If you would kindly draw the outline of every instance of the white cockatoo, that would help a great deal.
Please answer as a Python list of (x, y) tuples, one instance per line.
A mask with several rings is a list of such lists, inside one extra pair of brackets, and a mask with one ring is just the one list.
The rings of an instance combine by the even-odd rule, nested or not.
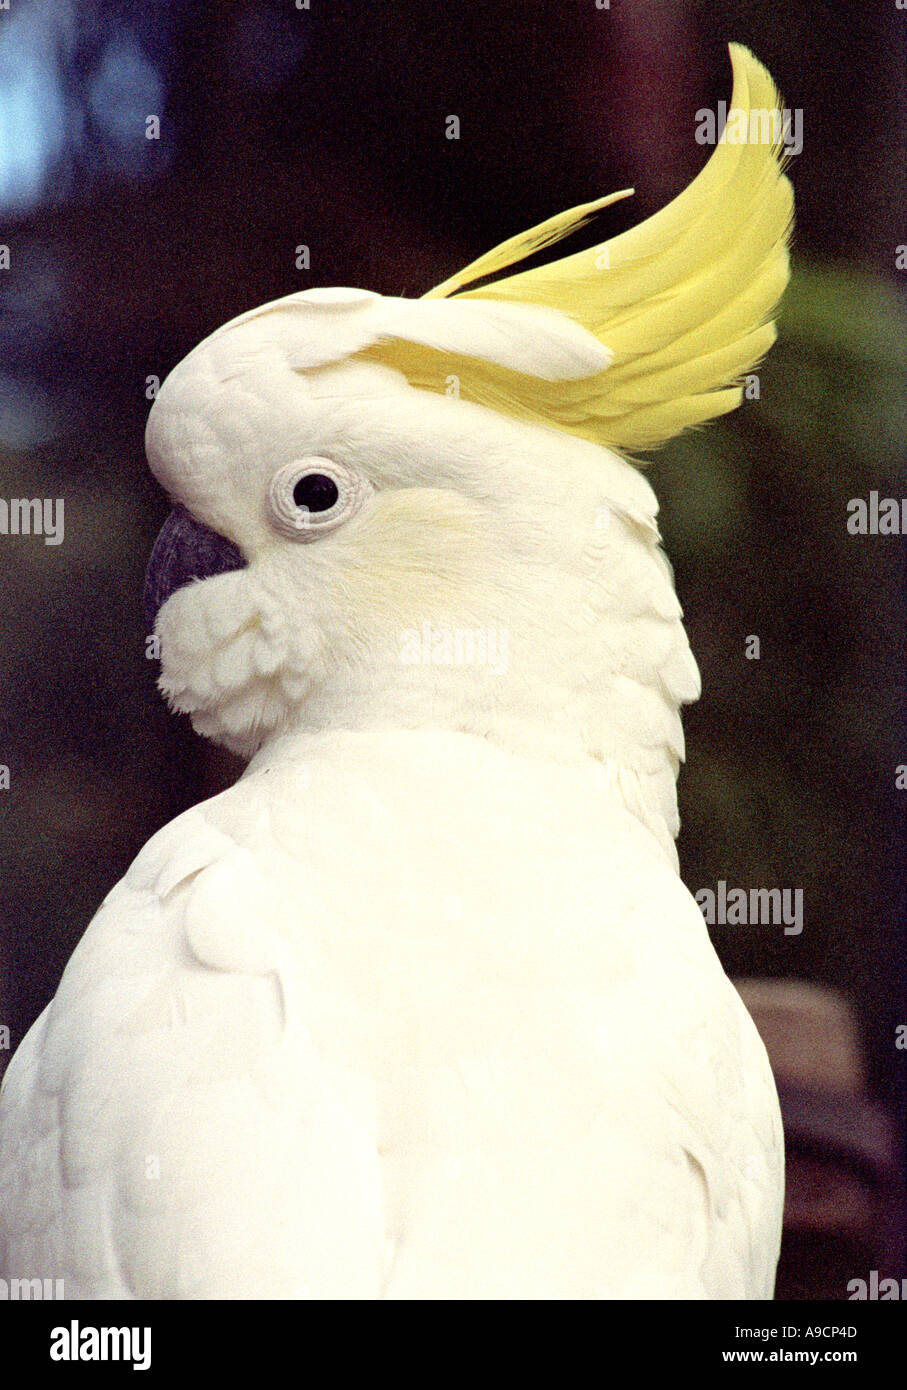
[(51, 1002), (9, 1065), (0, 1106), (0, 1272), (4, 1278), (60, 1278), (72, 1298), (770, 1298), (783, 1209), (780, 1110), (764, 1049), (677, 871), (675, 782), (684, 749), (678, 708), (700, 690), (647, 481), (624, 456), (737, 406), (740, 380), (773, 341), (771, 317), (786, 281), (791, 199), (780, 142), (754, 138), (747, 114), (778, 109), (770, 77), (745, 49), (733, 47), (732, 120), (751, 137), (719, 142), (699, 177), (665, 210), (611, 241), (522, 274), (500, 272), (572, 230), (611, 198), (571, 210), (500, 247), (418, 301), (341, 288), (299, 292), (240, 316), (205, 340), (168, 377), (149, 416), (147, 457), (175, 506), (155, 549), (146, 590), (161, 646), (161, 689), (198, 730), (250, 760), (237, 785), (181, 815), (152, 838), (93, 918)]

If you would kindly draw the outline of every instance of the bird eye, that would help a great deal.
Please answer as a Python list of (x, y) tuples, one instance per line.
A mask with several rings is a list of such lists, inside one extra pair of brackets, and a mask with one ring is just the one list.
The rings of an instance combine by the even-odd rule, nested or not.
[(297, 507), (304, 507), (310, 512), (323, 512), (334, 506), (339, 497), (339, 489), (333, 478), (321, 473), (308, 473), (298, 480), (293, 490), (293, 498)]
[(314, 456), (290, 463), (277, 471), (271, 481), (268, 499), (272, 523), (284, 536), (303, 541), (313, 540), (335, 529), (355, 513), (371, 490), (371, 485), (357, 472), (334, 460)]

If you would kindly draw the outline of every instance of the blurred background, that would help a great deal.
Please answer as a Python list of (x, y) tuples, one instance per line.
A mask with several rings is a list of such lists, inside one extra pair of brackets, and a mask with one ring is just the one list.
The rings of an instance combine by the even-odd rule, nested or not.
[[(0, 537), (0, 763), (10, 774), (0, 793), (0, 1017), (14, 1047), (53, 992), (66, 960), (102, 898), (158, 826), (235, 778), (240, 766), (165, 712), (146, 651), (141, 599), (143, 568), (167, 506), (144, 468), (142, 432), (155, 385), (197, 341), (235, 313), (295, 290), (337, 283), (415, 297), (499, 240), (572, 204), (629, 184), (637, 189), (565, 249), (603, 239), (648, 215), (683, 189), (711, 152), (694, 140), (696, 110), (730, 98), (729, 39), (748, 43), (774, 74), (789, 107), (803, 111), (803, 149), (790, 166), (798, 203), (794, 277), (782, 311), (779, 344), (759, 373), (758, 394), (734, 415), (661, 450), (650, 468), (705, 693), (686, 715), (689, 761), (681, 780), (683, 878), (694, 891), (719, 884), (803, 889), (804, 928), (715, 926), (712, 939), (761, 1026), (781, 1088), (788, 1141), (788, 1210), (778, 1298), (846, 1298), (849, 1279), (906, 1275), (903, 1232), (904, 988), (904, 799), (895, 770), (906, 762), (904, 545), (900, 537), (848, 534), (849, 499), (907, 495), (906, 12), (892, 3), (823, 0), (474, 0), (468, 5), (309, 0), (19, 0), (0, 16), (0, 243), (10, 254), (0, 273), (0, 496), (65, 499), (65, 541), (48, 547), (39, 536)], [(446, 139), (448, 116), (459, 117), (460, 139)]]

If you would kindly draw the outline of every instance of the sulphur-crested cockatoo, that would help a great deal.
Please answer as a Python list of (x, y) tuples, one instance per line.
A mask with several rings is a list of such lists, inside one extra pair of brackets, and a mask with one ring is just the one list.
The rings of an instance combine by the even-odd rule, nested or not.
[[(237, 785), (165, 825), (106, 899), (67, 966), (58, 992), (9, 1065), (0, 1108), (0, 1273), (7, 1278), (62, 1278), (71, 1297), (541, 1298), (770, 1298), (783, 1204), (779, 1111), (765, 1052), (677, 872), (675, 780), (684, 749), (678, 707), (699, 691), (648, 482), (620, 453), (651, 446), (739, 404), (739, 379), (772, 343), (771, 316), (786, 282), (791, 196), (779, 144), (725, 141), (676, 202), (613, 241), (519, 274), (500, 272), (576, 227), (609, 198), (577, 208), (513, 239), (417, 301), (346, 289), (310, 289), (246, 313), (205, 339), (166, 379), (147, 423), (149, 465), (175, 504), (152, 556), (147, 592), (161, 647), (162, 691), (199, 731), (250, 759)], [(744, 48), (733, 48), (733, 112), (777, 108), (771, 78)]]

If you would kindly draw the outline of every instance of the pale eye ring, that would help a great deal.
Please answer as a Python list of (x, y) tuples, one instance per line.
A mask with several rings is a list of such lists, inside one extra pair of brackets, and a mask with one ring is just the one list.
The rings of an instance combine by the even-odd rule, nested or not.
[(271, 523), (283, 536), (300, 541), (315, 540), (336, 529), (354, 515), (372, 490), (368, 481), (345, 464), (319, 456), (310, 456), (283, 466), (274, 475), (269, 486), (268, 501)]

